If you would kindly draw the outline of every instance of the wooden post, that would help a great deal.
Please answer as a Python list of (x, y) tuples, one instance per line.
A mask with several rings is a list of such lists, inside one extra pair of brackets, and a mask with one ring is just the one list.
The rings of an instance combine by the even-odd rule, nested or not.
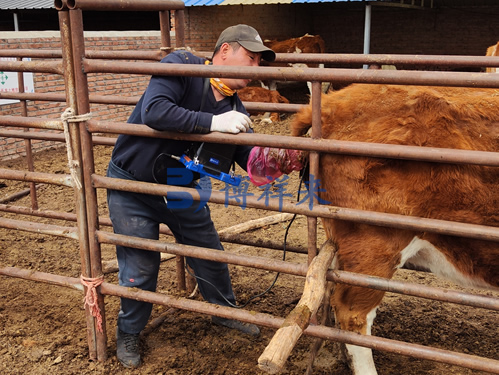
[(316, 313), (322, 302), (327, 283), (326, 279), (326, 275), (336, 251), (336, 246), (331, 240), (327, 240), (322, 246), (318, 255), (314, 258), (309, 267), (302, 296), (296, 307), (291, 312), (277, 331), (258, 360), (258, 365), (260, 369), (271, 374), (275, 374), (281, 371), (286, 361), (297, 342), (300, 337), (309, 324), (310, 318)]

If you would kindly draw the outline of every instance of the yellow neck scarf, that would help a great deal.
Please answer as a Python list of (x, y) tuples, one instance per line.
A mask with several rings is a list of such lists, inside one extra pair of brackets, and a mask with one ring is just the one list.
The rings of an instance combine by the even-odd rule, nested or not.
[[(210, 78), (210, 84), (219, 92), (223, 95), (226, 96), (233, 96), (236, 92), (237, 91), (230, 88), (225, 84), (218, 78)], [(208, 65), (211, 63), (207, 60), (204, 64)]]
[(220, 79), (216, 78), (210, 78), (210, 82), (213, 87), (223, 95), (226, 96), (233, 96), (236, 92), (237, 91), (233, 90), (223, 83)]

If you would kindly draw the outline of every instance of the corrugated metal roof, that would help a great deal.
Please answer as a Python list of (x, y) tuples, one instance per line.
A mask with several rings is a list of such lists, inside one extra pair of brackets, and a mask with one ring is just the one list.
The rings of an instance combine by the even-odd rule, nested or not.
[(206, 5), (204, 6), (218, 5), (224, 1), (225, 0), (184, 0), (186, 6), (201, 6)]
[(55, 9), (54, 4), (54, 0), (0, 0), (0, 9), (15, 9), (13, 10), (22, 9), (47, 9), (51, 8)]
[(229, 5), (255, 5), (262, 4), (260, 5), (269, 4), (280, 4), (303, 3), (308, 3), (331, 2), (339, 2), (364, 1), (362, 0), (184, 0), (186, 6), (198, 6)]

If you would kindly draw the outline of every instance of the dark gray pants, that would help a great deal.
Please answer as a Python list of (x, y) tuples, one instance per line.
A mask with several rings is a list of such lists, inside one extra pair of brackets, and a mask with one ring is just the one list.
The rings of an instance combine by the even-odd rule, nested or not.
[[(198, 202), (187, 208), (169, 208), (163, 197), (113, 190), (108, 190), (107, 195), (110, 216), (115, 233), (155, 240), (159, 239), (159, 224), (163, 223), (167, 225), (174, 235), (178, 243), (215, 249), (223, 250), (218, 234), (211, 219), (209, 207), (205, 205), (200, 210)], [(151, 291), (156, 290), (161, 253), (122, 246), (116, 246), (119, 269), (119, 282), (120, 286), (133, 287)], [(214, 287), (198, 278), (198, 285), (201, 294), (206, 301), (216, 304), (228, 306), (228, 301), (235, 305), (235, 300), (227, 264), (188, 257), (186, 262), (193, 269), (196, 276), (211, 283)], [(145, 327), (152, 311), (151, 303), (122, 298), (120, 311), (118, 317), (118, 327), (123, 331), (129, 333), (138, 333)], [(134, 180), (133, 176), (110, 162), (107, 173), (109, 177)]]

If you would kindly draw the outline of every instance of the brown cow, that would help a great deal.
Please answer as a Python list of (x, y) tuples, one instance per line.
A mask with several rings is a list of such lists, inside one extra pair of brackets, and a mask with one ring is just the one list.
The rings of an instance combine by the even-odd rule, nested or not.
[[(486, 56), (499, 56), (499, 41), (498, 43), (494, 45), (489, 47), (486, 52)], [(487, 67), (486, 70), (487, 73), (499, 73), (499, 68), (495, 67)]]
[[(283, 96), (279, 94), (278, 90), (270, 90), (260, 87), (248, 86), (236, 92), (242, 101), (253, 102), (276, 103), (289, 103), (289, 100)], [(279, 113), (275, 112), (271, 113), (268, 112), (264, 114), (262, 121), (275, 122), (279, 121), (280, 119)], [(263, 114), (263, 112), (258, 112), (254, 114)]]
[[(324, 41), (321, 36), (306, 34), (303, 36), (280, 41), (276, 40), (265, 40), (263, 43), (277, 53), (325, 53), (326, 50)], [(299, 68), (302, 67), (323, 67), (323, 64), (303, 64), (265, 63), (261, 65), (278, 66), (291, 66)], [(270, 81), (261, 83), (263, 87), (275, 90), (277, 86), (275, 81)], [(311, 84), (307, 83), (310, 92), (311, 94)]]
[(280, 41), (276, 40), (265, 40), (264, 43), (267, 47), (271, 48), (274, 52), (279, 53), (325, 53), (325, 43), (321, 36), (315, 35), (305, 34), (303, 36)]
[[(354, 84), (342, 90), (322, 95), (322, 137), (339, 140), (499, 152), (496, 129), (499, 123), (499, 96), (495, 90), (464, 88), (450, 88)], [(323, 154), (320, 159), (321, 198), (334, 206), (499, 227), (499, 168), (470, 165), (459, 165), (342, 155)], [(397, 229), (324, 218), (323, 223), (327, 237), (336, 242), (338, 249), (332, 264), (333, 268), (387, 278), (391, 278), (397, 269), (405, 265), (429, 270), (437, 275), (467, 286), (499, 290), (499, 242), (462, 238), (422, 231)], [(383, 297), (383, 291), (338, 284), (333, 291), (331, 300), (337, 324), (343, 329), (369, 335), (377, 308)], [(346, 356), (355, 375), (377, 374), (370, 349), (346, 344)], [(297, 114), (292, 125), (294, 136), (303, 135), (311, 125), (312, 108), (308, 107)]]

